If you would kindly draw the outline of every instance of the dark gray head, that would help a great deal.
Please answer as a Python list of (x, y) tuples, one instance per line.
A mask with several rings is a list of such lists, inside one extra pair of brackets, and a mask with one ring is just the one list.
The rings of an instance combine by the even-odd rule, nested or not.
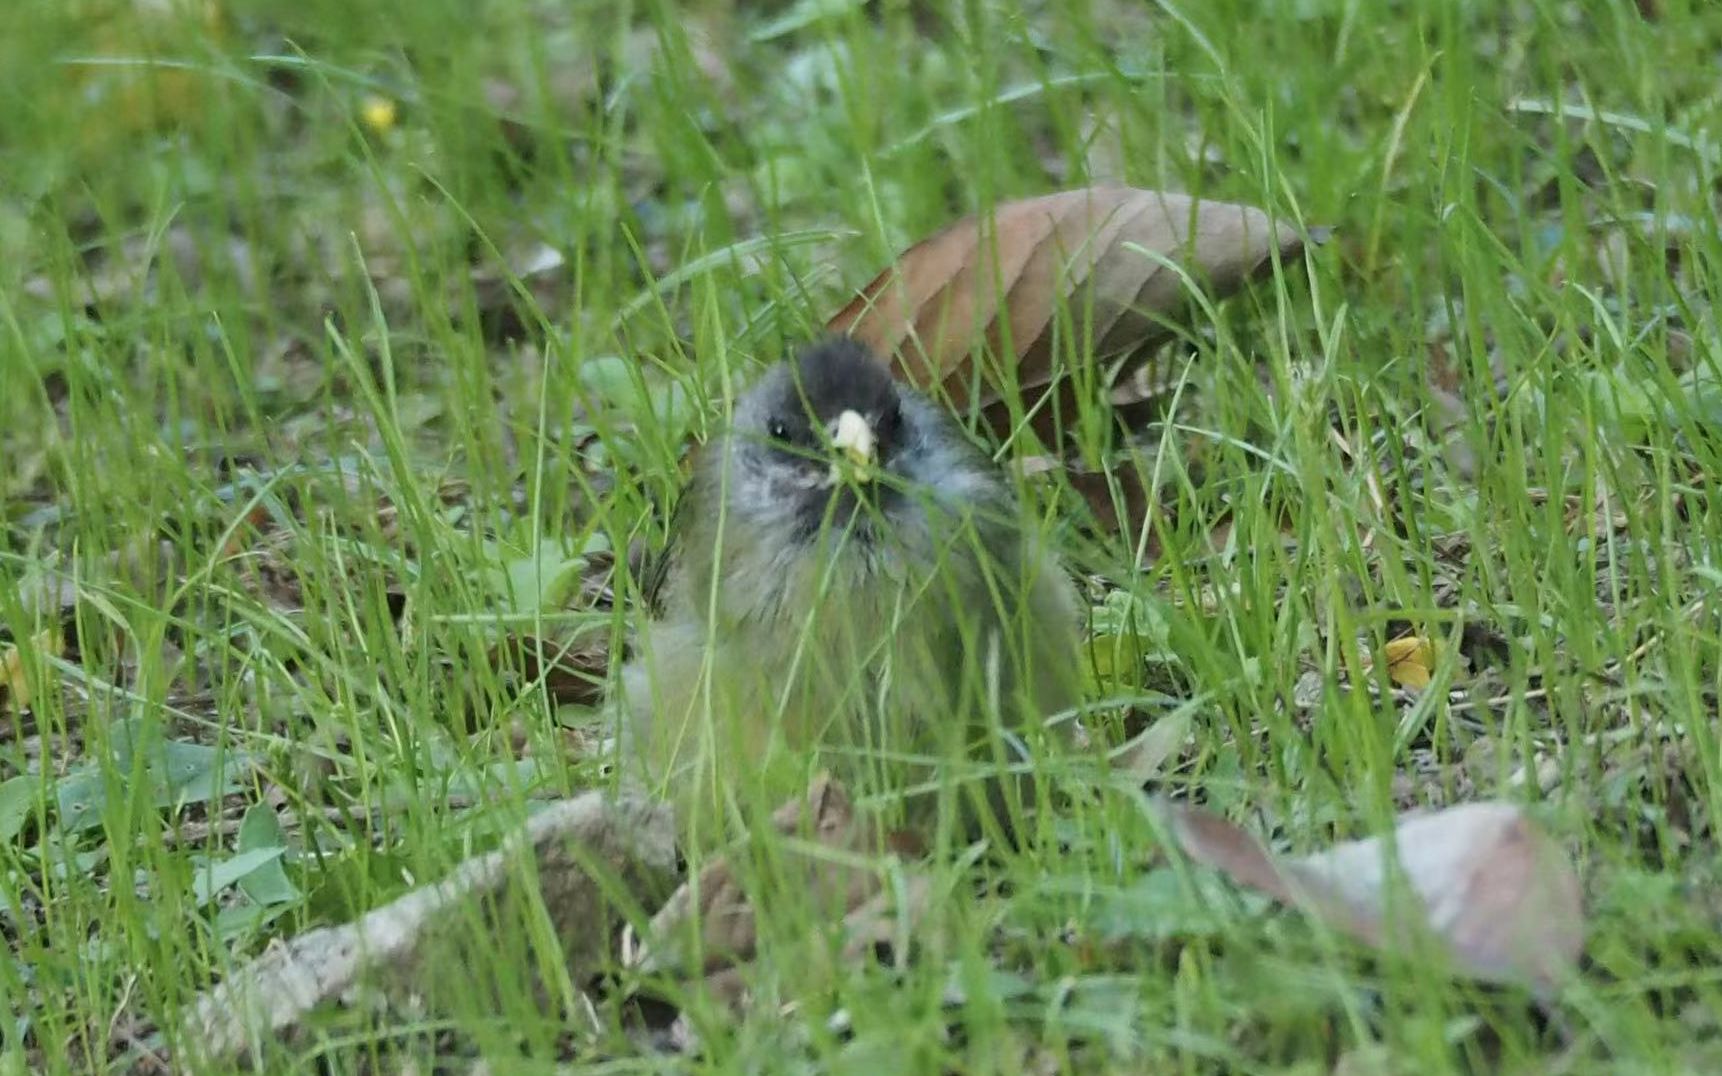
[(916, 488), (937, 498), (971, 498), (979, 488), (997, 482), (989, 462), (977, 454), (952, 418), (918, 393), (894, 379), (886, 365), (861, 343), (846, 337), (830, 337), (808, 346), (791, 359), (773, 367), (738, 399), (729, 440), (735, 469), (730, 476), (729, 507), (757, 525), (782, 528), (786, 536), (807, 541), (826, 524), (854, 525), (852, 534), (864, 542), (877, 535), (879, 527), (915, 522)]
[(786, 456), (807, 459), (824, 454), (837, 436), (840, 418), (849, 411), (866, 423), (872, 435), (874, 451), (880, 462), (901, 446), (897, 443), (902, 419), (902, 388), (892, 377), (885, 365), (860, 343), (846, 337), (830, 337), (807, 347), (791, 360), (774, 366), (738, 400), (735, 416), (736, 433), (770, 441)]

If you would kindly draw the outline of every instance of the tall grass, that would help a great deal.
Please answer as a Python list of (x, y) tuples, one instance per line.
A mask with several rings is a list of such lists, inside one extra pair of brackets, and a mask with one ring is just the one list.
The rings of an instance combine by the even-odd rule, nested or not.
[[(982, 868), (941, 860), (917, 958), (899, 967), (849, 967), (806, 959), (818, 911), (765, 880), (755, 898), (773, 914), (740, 1020), (680, 982), (647, 983), (686, 1005), (710, 1068), (1325, 1070), (1338, 1058), (1418, 1072), (1501, 1067), (1704, 1071), (1717, 1063), (1717, 572), (1715, 89), (1722, 16), (1701, 3), (1194, 4), (562, 5), (232, 0), (214, 23), (134, 5), (25, 5), (0, 33), (0, 623), (17, 654), (0, 752), (2, 1066), (8, 1071), (125, 1070), (197, 992), (278, 936), (348, 918), (440, 873), (520, 819), (529, 797), (605, 783), (590, 705), (561, 704), (496, 642), (569, 624), (542, 592), (582, 557), (616, 556), (618, 605), (580, 614), (593, 637), (624, 638), (630, 544), (656, 545), (686, 445), (714, 431), (735, 391), (911, 241), (994, 201), (1102, 180), (1185, 190), (1336, 228), (1332, 244), (1222, 308), (1167, 356), (1185, 385), (1178, 409), (1137, 445), (1157, 506), (1117, 536), (1065, 530), (1072, 565), (1105, 583), (1148, 662), (1099, 678), (1094, 693), (1149, 695), (1131, 721), (1193, 712), (1194, 736), (1154, 790), (1199, 797), (1291, 850), (1378, 830), (1404, 807), (1502, 796), (1525, 802), (1576, 850), (1593, 914), (1588, 974), (1549, 1022), (1520, 998), (1361, 951), (1204, 877), (1165, 866), (1142, 795), (1073, 770), (1070, 810), (1026, 848)], [(499, 1014), (461, 1013), (454, 1029), (493, 1058), (574, 1056), (645, 1067), (620, 1006), (600, 1000), (598, 1021), (518, 996)], [(389, 1048), (425, 1058), (452, 1047), (437, 1025), (349, 1015), (323, 1038), (272, 1051), (269, 1064), (358, 1071)], [(1435, 690), (1409, 702), (1363, 655), (1408, 629), (1443, 642)], [(280, 873), (204, 893), (215, 867), (276, 839), (254, 804), (292, 808)], [(1073, 519), (1078, 499), (1053, 483), (1035, 493)], [(1095, 721), (1105, 743), (1127, 731), (1117, 715)]]

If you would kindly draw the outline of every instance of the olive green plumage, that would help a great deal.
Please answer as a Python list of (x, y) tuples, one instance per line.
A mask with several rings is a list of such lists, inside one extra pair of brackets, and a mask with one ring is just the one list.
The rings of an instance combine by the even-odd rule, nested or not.
[(862, 346), (840, 338), (820, 343), (774, 368), (737, 400), (730, 431), (703, 448), (672, 519), (670, 544), (647, 577), (648, 618), (622, 682), (636, 756), (690, 814), (722, 810), (734, 794), (756, 795), (765, 805), (793, 794), (810, 773), (807, 748), (818, 747), (813, 767), (831, 770), (860, 797), (939, 779), (940, 766), (976, 757), (1013, 758), (1018, 734), (1031, 738), (1045, 717), (1076, 704), (1080, 611), (1069, 581), (1005, 476), (937, 405), (896, 382)]

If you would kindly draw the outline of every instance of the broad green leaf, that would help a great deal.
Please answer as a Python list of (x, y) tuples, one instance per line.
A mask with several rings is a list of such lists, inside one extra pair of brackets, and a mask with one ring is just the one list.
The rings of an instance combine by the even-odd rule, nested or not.
[[(596, 400), (617, 412), (636, 427), (654, 429), (669, 441), (679, 440), (695, 420), (697, 408), (686, 388), (679, 382), (660, 377), (648, 377), (631, 361), (615, 356), (588, 358), (581, 364), (579, 376), (583, 386)], [(617, 450), (629, 450), (633, 446), (624, 442), (609, 446)]]
[[(206, 802), (242, 790), (238, 780), (249, 768), (252, 760), (244, 752), (183, 741), (160, 740), (144, 747), (149, 753), (142, 765), (142, 781), (151, 806), (159, 808)], [(69, 832), (99, 826), (106, 803), (110, 778), (126, 786), (134, 779), (134, 757), (148, 725), (142, 719), (134, 718), (116, 722), (111, 732), (111, 756), (104, 762), (91, 759), (62, 778), (55, 788), (61, 826)]]
[(240, 879), (269, 864), (277, 864), (285, 850), (282, 846), (241, 852), (226, 860), (199, 868), (193, 880), (193, 897), (199, 905), (204, 904)]
[(1155, 652), (1145, 637), (1133, 634), (1096, 635), (1089, 642), (1090, 659), (1088, 663), (1088, 671), (1093, 682), (1092, 686), (1102, 693), (1122, 687), (1141, 686), (1144, 663)]
[(1122, 590), (1113, 590), (1092, 612), (1092, 632), (1096, 635), (1133, 635), (1141, 638), (1148, 649), (1155, 651), (1166, 649), (1170, 640), (1170, 630), (1162, 603), (1156, 600), (1131, 594)]
[(236, 850), (240, 853), (273, 850), (281, 853), (237, 880), (239, 887), (251, 901), (264, 906), (295, 903), (303, 899), (303, 894), (287, 875), (283, 861), (288, 852), (284, 831), (274, 810), (266, 804), (259, 803), (250, 807), (242, 819), (236, 839)]
[(536, 560), (529, 555), (512, 560), (505, 567), (508, 583), (507, 593), (516, 614), (562, 608), (576, 591), (589, 564), (584, 557), (567, 557), (551, 543), (542, 544)]
[(267, 927), (271, 922), (293, 910), (294, 905), (290, 903), (265, 906), (247, 903), (233, 905), (220, 910), (215, 917), (213, 928), (216, 938), (223, 943), (229, 943)]
[(0, 843), (8, 843), (14, 840), (28, 823), (40, 792), (41, 778), (33, 774), (19, 774), (0, 784)]

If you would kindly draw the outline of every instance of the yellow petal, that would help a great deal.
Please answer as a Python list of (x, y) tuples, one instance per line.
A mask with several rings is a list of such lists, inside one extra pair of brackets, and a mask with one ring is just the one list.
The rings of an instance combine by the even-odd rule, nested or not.
[[(24, 666), (23, 656), (18, 646), (12, 645), (0, 652), (0, 698), (6, 699), (15, 712), (28, 708), (32, 699)], [(62, 651), (62, 634), (56, 629), (45, 629), (32, 637), (31, 644), (34, 649), (57, 655)]]
[(1426, 687), (1431, 681), (1434, 668), (1439, 656), (1439, 645), (1436, 641), (1417, 635), (1409, 635), (1387, 642), (1383, 648), (1383, 658), (1386, 662), (1390, 679), (1401, 686), (1417, 688)]
[(375, 133), (382, 134), (392, 129), (398, 120), (398, 109), (394, 101), (380, 96), (370, 96), (361, 104), (360, 117), (363, 123)]

